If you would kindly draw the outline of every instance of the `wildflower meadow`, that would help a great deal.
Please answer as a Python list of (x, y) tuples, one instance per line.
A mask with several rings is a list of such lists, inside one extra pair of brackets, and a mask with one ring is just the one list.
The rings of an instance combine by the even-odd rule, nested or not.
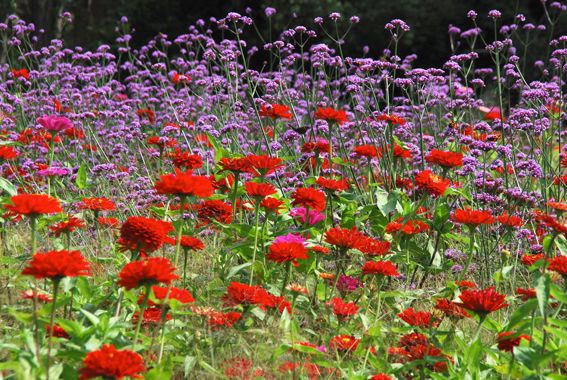
[[(411, 26), (396, 18), (375, 30), (392, 36), (379, 58), (343, 56), (341, 45), (346, 33), (355, 33), (359, 17), (336, 14), (316, 18), (310, 27), (296, 26), (269, 34), (256, 28), (251, 14), (230, 13), (223, 19), (200, 20), (178, 38), (160, 34), (140, 49), (132, 49), (128, 18), (116, 22), (117, 50), (103, 44), (93, 53), (54, 39), (49, 46), (35, 49), (35, 27), (13, 16), (0, 25), (0, 40), (8, 61), (0, 69), (0, 380), (171, 379), (350, 379), (362, 380), (447, 379), (567, 379), (567, 134), (566, 123), (567, 37), (553, 34), (567, 6), (541, 1), (547, 17), (542, 25), (531, 24), (528, 16), (517, 14), (512, 25), (503, 25), (501, 12), (468, 13), (468, 25), (450, 26), (446, 39), (454, 51), (441, 68), (417, 68), (417, 56), (398, 57), (398, 43)], [(547, 54), (528, 66), (530, 37), (549, 36)], [(246, 34), (264, 35), (265, 46), (247, 46)], [(260, 67), (251, 66), (251, 58), (262, 49), (270, 56)], [(494, 35), (476, 26), (480, 18), (494, 21)], [(271, 18), (276, 10), (268, 7), (260, 16)], [(72, 23), (72, 15), (63, 13), (60, 22)]]

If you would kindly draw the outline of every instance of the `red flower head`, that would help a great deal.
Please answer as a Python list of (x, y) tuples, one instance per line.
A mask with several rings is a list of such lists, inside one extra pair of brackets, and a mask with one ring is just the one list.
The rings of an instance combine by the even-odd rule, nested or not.
[(251, 171), (252, 166), (248, 158), (244, 157), (245, 158), (222, 158), (218, 164), (222, 169), (218, 173), (225, 171), (230, 171), (234, 174), (246, 173)]
[(278, 263), (286, 262), (287, 261), (291, 261), (294, 266), (299, 266), (299, 263), (295, 260), (300, 259), (308, 259), (307, 250), (304, 245), (300, 243), (290, 242), (281, 242), (273, 244), (269, 247), (269, 254), (266, 255), (266, 259), (270, 261), (274, 261)]
[(325, 120), (329, 123), (336, 123), (341, 126), (344, 122), (348, 122), (347, 116), (345, 110), (335, 110), (329, 106), (325, 108), (319, 108), (314, 114), (315, 119)]
[(181, 74), (175, 73), (172, 78), (171, 80), (173, 84), (185, 83), (185, 84), (189, 82), (191, 79), (191, 77), (184, 74)]
[(46, 294), (48, 293), (38, 292), (39, 291), (33, 289), (29, 289), (29, 290), (22, 292), (21, 295), (22, 299), (33, 299), (37, 298), (38, 300), (39, 301), (49, 303), (53, 302), (53, 300), (50, 295)]
[(163, 138), (159, 137), (155, 136), (157, 137), (151, 137), (147, 139), (147, 144), (150, 145), (154, 145), (158, 146), (158, 148), (162, 149), (166, 147), (176, 147), (178, 144), (176, 140), (165, 137)]
[(504, 213), (504, 215), (499, 216), (496, 218), (502, 225), (508, 229), (517, 229), (521, 227), (525, 224), (523, 220), (521, 218), (514, 216), (510, 216), (506, 214), (508, 213)]
[(54, 231), (56, 237), (60, 237), (61, 232), (72, 232), (77, 228), (85, 228), (84, 221), (74, 217), (72, 217), (67, 221), (58, 223), (58, 224), (48, 227), (53, 231)]
[(137, 114), (140, 119), (144, 118), (145, 116), (149, 121), (150, 123), (154, 123), (154, 121), (155, 115), (153, 111), (149, 109), (139, 109), (141, 110), (137, 110)]
[(479, 110), (484, 113), (483, 119), (492, 121), (498, 119), (499, 121), (502, 117), (504, 119), (501, 121), (506, 121), (505, 117), (501, 115), (501, 111), (499, 108), (495, 107), (490, 108), (483, 106), (478, 106)]
[(289, 112), (290, 108), (284, 105), (272, 104), (271, 103), (271, 107), (268, 111), (268, 107), (264, 104), (259, 111), (259, 115), (263, 117), (268, 116), (273, 119), (278, 117), (287, 119), (292, 120), (292, 113)]
[(79, 205), (79, 209), (84, 210), (91, 210), (96, 212), (101, 211), (111, 211), (116, 209), (114, 202), (106, 198), (98, 198), (82, 198), (82, 204)]
[(20, 69), (18, 70), (12, 69), (12, 77), (16, 79), (22, 77), (29, 80), (29, 74), (28, 69)]
[(360, 251), (366, 255), (371, 256), (381, 256), (393, 253), (390, 251), (391, 243), (386, 241), (378, 241), (374, 239), (368, 238), (365, 243), (363, 247), (359, 248)]
[(458, 287), (460, 288), (458, 289), (475, 289), (477, 288), (477, 284), (473, 282), (467, 281), (461, 281), (460, 284), (458, 284), (458, 281), (455, 281), (455, 284), (459, 285)]
[(430, 163), (435, 164), (447, 169), (455, 167), (459, 167), (463, 165), (463, 154), (461, 153), (447, 152), (435, 149), (426, 156), (425, 160)]
[(510, 305), (505, 302), (505, 295), (499, 293), (494, 290), (494, 286), (488, 289), (475, 291), (464, 290), (459, 297), (462, 302), (454, 304), (461, 306), (465, 309), (473, 311), (479, 314), (487, 314)]
[(168, 259), (164, 258), (149, 258), (148, 260), (131, 262), (125, 265), (121, 272), (119, 274), (120, 279), (116, 285), (123, 286), (128, 290), (141, 286), (150, 285), (155, 285), (159, 283), (170, 285), (172, 280), (181, 278), (173, 273), (176, 269)]
[[(432, 314), (427, 312), (421, 311), (416, 313), (413, 308), (409, 308), (396, 315), (411, 326), (415, 326), (427, 329), (431, 326), (432, 321), (431, 320)], [(438, 320), (432, 323), (434, 327), (438, 325)]]
[(524, 254), (520, 260), (521, 263), (525, 265), (530, 266), (534, 264), (537, 261), (545, 258), (545, 255), (541, 254), (534, 255), (530, 255)]
[(415, 185), (420, 189), (427, 191), (430, 195), (435, 196), (441, 196), (444, 194), (447, 187), (447, 181), (443, 181), (442, 178), (434, 174), (430, 170), (426, 170), (419, 173), (415, 176)]
[(158, 194), (166, 194), (178, 196), (187, 196), (208, 197), (214, 194), (214, 189), (209, 179), (204, 176), (195, 176), (188, 172), (181, 172), (177, 171), (176, 174), (161, 175), (161, 181), (156, 182), (154, 187)]
[(332, 245), (336, 246), (342, 250), (355, 249), (361, 249), (366, 245), (368, 238), (354, 227), (351, 230), (335, 227), (326, 232), (325, 233), (325, 242)]
[[(190, 292), (185, 289), (180, 289), (175, 287), (171, 287), (169, 292), (168, 299), (169, 300), (175, 299), (184, 306), (194, 302), (195, 301)], [(161, 301), (165, 300), (167, 293), (168, 287), (153, 286), (152, 289), (154, 296), (156, 300)], [(149, 299), (148, 302), (148, 306), (161, 306), (162, 302), (156, 303)], [(144, 297), (144, 292), (139, 296), (138, 304), (142, 304)]]
[(404, 227), (402, 223), (403, 218), (399, 217), (395, 222), (391, 222), (387, 224), (385, 232), (389, 234), (393, 234), (393, 233), (401, 230), (403, 234), (412, 235), (425, 231), (429, 229), (429, 225), (423, 222), (415, 221), (408, 221)]
[[(546, 204), (553, 209), (559, 214), (567, 211), (567, 204), (559, 202), (547, 202)], [(566, 164), (565, 165), (566, 169), (567, 167), (567, 156), (564, 160)], [(1, 146), (0, 148), (1, 150)]]
[(326, 205), (325, 198), (325, 194), (322, 192), (313, 188), (297, 188), (291, 195), (292, 200), (293, 198), (292, 206), (301, 206), (306, 208), (315, 209), (318, 211), (322, 211)]
[(406, 121), (406, 120), (396, 115), (380, 115), (380, 116), (376, 118), (376, 120), (381, 121), (388, 121), (392, 123), (393, 124), (405, 125)]
[(536, 298), (537, 296), (535, 289), (528, 289), (518, 288), (516, 291), (516, 295), (522, 296), (521, 299), (521, 301), (525, 302), (529, 300), (529, 299)]
[(555, 259), (550, 260), (549, 265), (547, 269), (551, 271), (554, 271), (558, 273), (563, 276), (567, 276), (567, 256), (561, 256), (557, 257), (553, 258)]
[(276, 194), (277, 192), (276, 188), (272, 185), (267, 183), (246, 182), (245, 184), (246, 192), (253, 198), (257, 201), (261, 201), (261, 200), (270, 195)]
[(347, 182), (343, 180), (338, 180), (326, 179), (322, 177), (320, 177), (314, 182), (317, 184), (324, 190), (322, 191), (331, 192), (340, 192), (347, 189), (349, 186)]
[(489, 210), (483, 211), (472, 210), (469, 208), (463, 209), (456, 209), (452, 215), (450, 220), (456, 223), (463, 224), (472, 229), (476, 229), (480, 224), (491, 224), (495, 222)]
[(335, 348), (340, 351), (355, 351), (357, 347), (360, 342), (361, 341), (352, 336), (346, 335), (340, 335), (332, 338), (330, 342), (330, 347)]
[(19, 152), (15, 151), (13, 147), (4, 145), (5, 146), (0, 146), (0, 160), (10, 160), (14, 158), (19, 157)]
[[(71, 337), (67, 331), (62, 328), (59, 324), (56, 324), (53, 329), (53, 337), (66, 339), (70, 339)], [(44, 325), (45, 328), (46, 326), (46, 337), (50, 336), (51, 326), (49, 325)]]
[(27, 263), (30, 265), (22, 271), (22, 275), (31, 275), (38, 279), (43, 279), (48, 278), (57, 281), (64, 277), (88, 276), (88, 271), (90, 268), (90, 264), (84, 260), (84, 258), (79, 251), (63, 251), (51, 251), (44, 253), (36, 253), (31, 261)]
[(120, 222), (115, 218), (105, 218), (99, 217), (98, 220), (99, 225), (106, 225), (110, 227), (116, 227), (120, 225)]
[(451, 317), (461, 318), (466, 317), (471, 317), (461, 306), (455, 305), (452, 301), (443, 299), (438, 299), (437, 304), (434, 308), (443, 312), (446, 316)]
[(340, 322), (343, 322), (348, 316), (353, 315), (358, 313), (358, 307), (355, 302), (350, 302), (346, 303), (340, 298), (333, 298), (332, 305), (333, 313), (336, 315)]
[(146, 253), (150, 253), (160, 248), (163, 244), (166, 234), (163, 223), (153, 218), (131, 217), (120, 227), (120, 237), (128, 247), (135, 247), (138, 249), (143, 249)]
[(289, 314), (292, 314), (291, 303), (287, 301), (285, 297), (280, 297), (269, 294), (269, 297), (271, 304), (266, 303), (265, 306), (267, 306), (271, 308), (276, 309), (281, 313), (286, 309)]
[(205, 200), (196, 205), (197, 215), (199, 221), (206, 224), (209, 224), (216, 220), (221, 223), (226, 224), (230, 224), (232, 220), (232, 207), (221, 200)]
[(101, 377), (108, 379), (122, 379), (126, 377), (138, 378), (143, 379), (140, 372), (148, 372), (143, 363), (142, 357), (138, 354), (130, 350), (116, 350), (113, 345), (104, 345), (101, 349), (88, 353), (86, 358), (83, 362), (85, 368), (80, 369), (77, 373), (82, 375), (79, 380), (83, 380)]
[[(186, 236), (182, 236), (180, 245), (183, 249), (188, 250), (192, 250), (190, 251), (196, 252), (205, 248), (204, 244), (200, 239), (192, 237)], [(177, 244), (177, 240), (175, 237), (172, 242), (172, 246)]]
[(498, 334), (498, 350), (506, 352), (512, 352), (514, 347), (518, 347), (522, 338), (530, 342), (530, 337), (525, 335), (516, 336), (517, 333), (511, 332), (506, 332)]
[(393, 380), (392, 378), (384, 374), (376, 374), (378, 375), (374, 375), (368, 380)]
[[(144, 311), (141, 324), (142, 327), (148, 327), (152, 325), (157, 325), (162, 317), (162, 312), (161, 308), (146, 308)], [(132, 324), (137, 325), (138, 321), (140, 317), (140, 313), (138, 310), (132, 317)], [(166, 316), (166, 322), (172, 319), (169, 313)]]
[(267, 155), (248, 155), (246, 158), (251, 167), (251, 172), (255, 174), (259, 175), (263, 177), (274, 172), (277, 169), (285, 167), (283, 163), (282, 159), (275, 157), (271, 157)]
[(284, 209), (284, 207), (282, 207), (285, 202), (283, 200), (279, 200), (272, 197), (266, 197), (261, 201), (260, 206), (260, 207), (265, 209), (267, 213), (269, 211), (275, 212), (278, 215), (280, 210)]
[(361, 145), (363, 146), (359, 146), (355, 147), (354, 152), (352, 153), (354, 153), (356, 157), (363, 157), (370, 158), (377, 157), (378, 153), (377, 148), (371, 145)]
[(273, 301), (269, 294), (259, 286), (250, 286), (236, 282), (232, 282), (230, 286), (227, 287), (227, 292), (222, 297), (223, 307), (234, 307), (242, 304), (247, 305), (257, 305), (274, 307)]
[(318, 255), (321, 254), (325, 255), (329, 255), (330, 254), (330, 250), (327, 248), (322, 246), (316, 245), (317, 246), (313, 246), (309, 247), (309, 251), (313, 252)]
[(202, 158), (198, 154), (180, 153), (176, 153), (172, 162), (174, 166), (178, 168), (185, 167), (189, 169), (196, 169), (200, 168), (203, 164)]
[[(408, 359), (411, 361), (421, 360), (428, 356), (444, 357), (449, 359), (453, 361), (449, 356), (442, 354), (441, 350), (431, 345), (428, 347), (425, 345), (418, 344), (420, 345), (413, 346), (409, 348), (409, 352)], [(436, 372), (443, 372), (447, 371), (447, 363), (443, 361), (443, 362), (439, 361), (433, 365), (433, 370)]]
[(399, 342), (401, 346), (402, 346), (406, 349), (419, 345), (427, 345), (429, 338), (423, 334), (416, 332), (412, 332), (414, 333), (407, 334), (401, 337)]
[(241, 313), (231, 311), (227, 313), (221, 313), (215, 312), (211, 314), (209, 319), (208, 324), (213, 331), (218, 330), (222, 328), (229, 328), (240, 319)]
[(556, 218), (552, 216), (545, 215), (541, 215), (539, 218), (546, 226), (551, 228), (556, 232), (554, 233), (567, 235), (567, 225), (562, 223), (558, 222)]
[(11, 204), (4, 204), (4, 208), (8, 211), (18, 214), (33, 218), (43, 214), (49, 214), (58, 213), (63, 211), (58, 200), (57, 199), (44, 194), (21, 194), (12, 196), (10, 199)]
[(370, 261), (365, 263), (362, 269), (362, 275), (372, 275), (391, 276), (395, 276), (399, 275), (396, 266), (390, 261), (382, 261), (374, 262)]

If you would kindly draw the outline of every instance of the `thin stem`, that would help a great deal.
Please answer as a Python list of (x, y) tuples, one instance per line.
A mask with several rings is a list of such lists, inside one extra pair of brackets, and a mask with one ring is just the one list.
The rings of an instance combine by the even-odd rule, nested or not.
[(256, 199), (255, 216), (255, 229), (254, 246), (253, 253), (251, 270), (250, 275), (249, 286), (252, 286), (253, 280), (254, 269), (256, 257), (257, 250), (258, 236), (259, 214), (260, 204), (260, 200)]
[(483, 324), (485, 319), (486, 319), (486, 315), (484, 314), (479, 314), (479, 324), (476, 330), (473, 338), (470, 344), (471, 346), (477, 340), (480, 334), (481, 330)]
[(179, 220), (180, 222), (177, 237), (176, 248), (175, 257), (174, 264), (175, 262), (175, 267), (177, 267), (178, 259), (180, 251), (182, 234), (184, 222), (184, 209), (185, 205), (186, 197), (187, 196), (184, 195), (180, 196), (180, 201)]
[(142, 304), (140, 308), (140, 313), (137, 324), (135, 332), (134, 339), (132, 346), (132, 351), (136, 352), (135, 351), (135, 347), (137, 343), (138, 338), (140, 329), (142, 322), (145, 309), (146, 308), (149, 297), (151, 291), (151, 287), (148, 283), (148, 285), (145, 285), (145, 293), (144, 298)]
[(288, 282), (290, 274), (291, 268), (291, 261), (286, 261), (286, 264), (285, 275), (283, 283), (282, 282), (281, 297), (282, 297), (285, 295), (286, 291), (286, 286)]
[(54, 328), (54, 318), (56, 309), (56, 305), (60, 280), (59, 278), (52, 278), (52, 281), (54, 289), (53, 291), (54, 293), (53, 297), (51, 314), (50, 323), (50, 330), (48, 342), (47, 364), (46, 371), (46, 380), (49, 380), (49, 375), (50, 377), (49, 371), (51, 363), (51, 356), (52, 340)]
[(475, 238), (475, 228), (471, 227), (469, 236), (470, 240), (469, 251), (469, 256), (466, 263), (465, 267), (462, 272), (459, 279), (458, 283), (459, 287), (461, 282), (462, 282), (471, 263), (474, 251), (474, 247), (475, 241), (474, 236)]

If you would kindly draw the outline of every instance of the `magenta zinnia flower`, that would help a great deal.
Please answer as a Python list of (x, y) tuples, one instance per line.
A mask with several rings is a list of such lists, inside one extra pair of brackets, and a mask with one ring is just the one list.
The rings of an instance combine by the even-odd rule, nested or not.
[(47, 131), (51, 133), (57, 133), (71, 128), (74, 126), (68, 118), (54, 115), (49, 116), (45, 115), (43, 117), (37, 118), (37, 122)]

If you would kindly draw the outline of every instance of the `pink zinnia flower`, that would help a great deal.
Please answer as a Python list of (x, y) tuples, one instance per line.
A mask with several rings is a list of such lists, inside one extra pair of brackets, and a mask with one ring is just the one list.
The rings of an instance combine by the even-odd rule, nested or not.
[[(309, 209), (308, 224), (313, 225), (320, 221), (325, 219), (325, 213), (318, 211), (314, 209)], [(306, 209), (303, 207), (298, 207), (290, 212), (290, 216), (297, 218), (297, 221), (302, 224), (305, 223), (305, 219)]]
[(49, 116), (45, 115), (43, 117), (37, 118), (37, 122), (47, 131), (51, 133), (57, 133), (71, 128), (74, 126), (68, 118), (54, 115)]

